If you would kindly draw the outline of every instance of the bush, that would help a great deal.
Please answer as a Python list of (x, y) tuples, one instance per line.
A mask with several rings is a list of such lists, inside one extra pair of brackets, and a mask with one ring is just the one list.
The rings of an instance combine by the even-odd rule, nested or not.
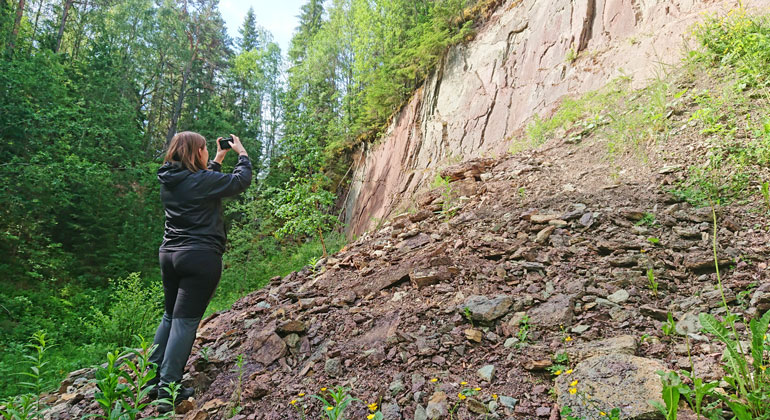
[(153, 327), (161, 315), (163, 290), (158, 283), (145, 285), (139, 273), (130, 273), (127, 277), (114, 280), (110, 279), (110, 286), (114, 300), (106, 313), (97, 308), (92, 308), (93, 318), (88, 324), (93, 335), (97, 340), (119, 346), (127, 346), (134, 341), (136, 335), (151, 336)]

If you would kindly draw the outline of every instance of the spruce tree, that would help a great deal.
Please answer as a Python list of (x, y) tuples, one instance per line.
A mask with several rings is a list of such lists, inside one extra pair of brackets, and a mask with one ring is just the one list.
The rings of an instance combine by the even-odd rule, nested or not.
[(253, 7), (250, 7), (245, 18), (242, 26), (239, 30), (241, 37), (239, 45), (242, 51), (256, 50), (260, 48), (260, 37), (256, 25), (256, 19)]

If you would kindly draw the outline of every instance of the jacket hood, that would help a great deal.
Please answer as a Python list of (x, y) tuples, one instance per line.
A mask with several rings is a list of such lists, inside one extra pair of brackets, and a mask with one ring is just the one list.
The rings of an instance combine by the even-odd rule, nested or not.
[(165, 162), (158, 170), (158, 179), (162, 185), (170, 188), (175, 186), (192, 174), (188, 169), (184, 168), (180, 163), (176, 163)]

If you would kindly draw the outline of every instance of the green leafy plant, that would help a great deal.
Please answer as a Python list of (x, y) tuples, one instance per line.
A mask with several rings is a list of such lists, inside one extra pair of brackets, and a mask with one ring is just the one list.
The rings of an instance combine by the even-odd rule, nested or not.
[[(108, 353), (106, 366), (97, 368), (93, 381), (96, 385), (97, 391), (94, 395), (95, 400), (104, 413), (91, 416), (107, 420), (135, 420), (146, 407), (164, 403), (174, 406), (171, 402), (175, 400), (178, 388), (178, 384), (171, 384), (167, 390), (171, 396), (171, 401), (163, 399), (150, 401), (148, 397), (154, 386), (149, 384), (156, 376), (156, 366), (148, 360), (155, 348), (143, 336), (137, 336), (140, 345), (140, 349), (127, 349), (121, 352), (117, 350)], [(167, 418), (171, 415), (165, 415), (158, 418)]]
[(656, 237), (651, 237), (647, 238), (647, 241), (653, 245), (657, 245), (660, 243), (660, 239)]
[(322, 395), (315, 394), (311, 396), (318, 400), (323, 404), (322, 413), (327, 420), (343, 420), (344, 412), (351, 403), (357, 400), (350, 395), (350, 389), (342, 386), (337, 386), (328, 392), (329, 400)]
[(463, 310), (463, 314), (467, 320), (468, 320), (472, 327), (474, 326), (474, 325), (471, 313), (469, 308), (468, 307), (464, 307)]
[(666, 372), (660, 371), (656, 372), (661, 376), (661, 380), (663, 384), (663, 405), (658, 401), (650, 401), (649, 403), (658, 409), (665, 418), (667, 420), (676, 420), (679, 404), (682, 383), (680, 378), (676, 372)]
[(652, 268), (648, 268), (646, 272), (647, 277), (648, 281), (648, 286), (650, 289), (654, 297), (658, 297), (658, 283), (655, 278), (654, 270)]
[(641, 219), (636, 222), (637, 227), (638, 226), (642, 225), (649, 226), (654, 226), (656, 222), (656, 219), (654, 214), (650, 213), (644, 213), (644, 214)]
[(520, 321), (516, 335), (516, 336), (519, 341), (520, 342), (516, 344), (522, 344), (527, 342), (530, 328), (528, 315), (524, 315)]
[(770, 211), (770, 182), (764, 181), (761, 185), (761, 193), (767, 210)]
[(670, 311), (667, 315), (667, 321), (662, 324), (661, 329), (664, 335), (667, 336), (671, 336), (675, 334), (676, 330), (676, 324)]

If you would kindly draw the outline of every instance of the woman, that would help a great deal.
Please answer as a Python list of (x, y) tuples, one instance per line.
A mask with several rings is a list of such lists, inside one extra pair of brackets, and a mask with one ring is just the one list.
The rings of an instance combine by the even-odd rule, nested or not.
[[(213, 161), (208, 162), (209, 155), (204, 137), (195, 132), (182, 132), (175, 135), (171, 141), (163, 164), (158, 171), (162, 201), (165, 209), (165, 234), (158, 253), (164, 289), (165, 311), (153, 341), (157, 348), (149, 360), (159, 366), (159, 398), (170, 397), (164, 388), (173, 382), (179, 384), (194, 341), (199, 323), (220, 280), (226, 237), (223, 220), (221, 198), (241, 194), (251, 184), (252, 166), (246, 151), (238, 138), (232, 134), (232, 149), (240, 156), (232, 174), (221, 174), (221, 164), (229, 150), (220, 148), (221, 137), (217, 139), (217, 152)], [(194, 394), (193, 388), (180, 388), (175, 404)], [(170, 411), (172, 406), (161, 404), (159, 411)]]

